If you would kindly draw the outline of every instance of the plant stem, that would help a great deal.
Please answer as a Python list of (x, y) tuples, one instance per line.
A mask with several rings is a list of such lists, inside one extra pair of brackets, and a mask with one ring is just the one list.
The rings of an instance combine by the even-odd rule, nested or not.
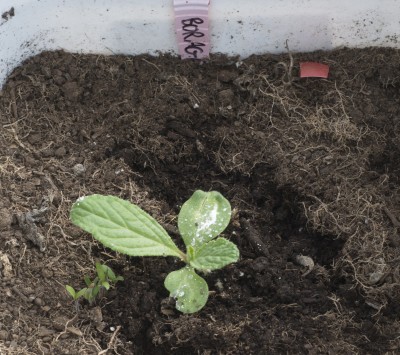
[(187, 256), (186, 254), (179, 250), (179, 256), (181, 260), (187, 264), (188, 263)]

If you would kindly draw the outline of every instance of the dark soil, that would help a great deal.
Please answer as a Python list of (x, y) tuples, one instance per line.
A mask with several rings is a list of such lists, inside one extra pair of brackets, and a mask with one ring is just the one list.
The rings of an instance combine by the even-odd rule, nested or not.
[[(400, 51), (385, 49), (344, 50), (293, 55), (294, 65), (291, 69), (289, 56), (254, 56), (244, 60), (215, 56), (208, 62), (181, 61), (169, 56), (108, 57), (51, 52), (32, 58), (13, 72), (0, 94), (0, 275), (0, 354), (399, 354), (400, 350), (400, 75)], [(154, 216), (177, 239), (176, 218), (180, 205), (197, 189), (220, 191), (234, 206), (233, 220), (224, 235), (240, 247), (241, 261), (205, 276), (211, 290), (208, 304), (198, 314), (184, 315), (176, 311), (163, 282), (167, 273), (180, 267), (174, 258), (129, 258), (105, 249), (69, 221), (69, 209), (79, 196), (97, 193), (116, 195), (135, 203)], [(101, 260), (126, 279), (92, 305), (80, 301), (78, 309), (65, 290), (66, 283), (81, 289), (84, 275), (93, 276), (95, 260)], [(299, 61), (314, 60), (330, 65), (330, 79), (298, 79)], [(301, 264), (301, 256), (315, 264), (313, 268)]]

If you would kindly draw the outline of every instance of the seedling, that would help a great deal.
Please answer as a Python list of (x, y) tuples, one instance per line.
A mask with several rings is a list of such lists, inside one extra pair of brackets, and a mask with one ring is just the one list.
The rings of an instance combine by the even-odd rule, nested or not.
[(99, 293), (103, 290), (109, 290), (112, 284), (123, 280), (123, 276), (116, 276), (111, 268), (103, 264), (96, 262), (96, 267), (97, 275), (92, 282), (89, 276), (85, 276), (84, 279), (86, 287), (78, 291), (77, 291), (71, 286), (67, 285), (65, 286), (67, 291), (76, 302), (80, 297), (84, 298), (92, 304), (95, 300)]
[(182, 252), (175, 244), (163, 227), (152, 217), (140, 208), (129, 202), (113, 196), (93, 195), (81, 198), (72, 206), (71, 217), (72, 222), (87, 232), (91, 233), (93, 237), (111, 249), (132, 256), (172, 256), (180, 259), (187, 264), (179, 270), (173, 271), (167, 275), (164, 284), (170, 294), (176, 301), (176, 308), (183, 313), (193, 313), (199, 311), (206, 304), (209, 292), (207, 282), (194, 271), (207, 272), (221, 268), (238, 260), (239, 256), (239, 251), (235, 244), (222, 237), (218, 237), (229, 224), (231, 216), (231, 204), (217, 191), (206, 192), (198, 190), (183, 204), (178, 217), (178, 228), (186, 247), (186, 253)]

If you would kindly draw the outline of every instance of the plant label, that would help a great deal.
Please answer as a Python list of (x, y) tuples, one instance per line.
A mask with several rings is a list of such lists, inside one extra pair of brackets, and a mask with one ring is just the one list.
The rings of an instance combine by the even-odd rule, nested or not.
[(179, 52), (182, 59), (201, 59), (208, 58), (210, 50), (209, 37), (209, 30), (208, 9), (210, 0), (174, 0), (175, 24)]

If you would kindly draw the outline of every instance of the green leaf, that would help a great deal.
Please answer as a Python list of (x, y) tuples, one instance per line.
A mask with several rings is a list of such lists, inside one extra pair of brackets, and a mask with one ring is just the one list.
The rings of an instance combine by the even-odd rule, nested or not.
[(89, 276), (85, 275), (84, 278), (85, 283), (87, 287), (90, 287), (92, 283), (92, 282)]
[(92, 291), (93, 299), (97, 296), (100, 290), (100, 285), (97, 285), (93, 287)]
[(92, 303), (92, 302), (94, 298), (93, 293), (93, 288), (84, 288), (86, 289), (82, 289), (80, 292), (84, 290), (86, 291), (82, 294), (85, 299), (91, 303)]
[(176, 308), (183, 313), (193, 313), (199, 311), (206, 304), (208, 297), (208, 286), (205, 280), (194, 272), (193, 268), (187, 266), (179, 270), (169, 273), (165, 280), (164, 284), (166, 288), (170, 293), (170, 297), (176, 298)]
[(88, 290), (88, 288), (85, 288), (81, 289), (78, 293), (77, 291), (76, 298), (76, 299), (80, 298), (80, 297), (85, 295)]
[(110, 286), (109, 282), (105, 281), (103, 281), (102, 283), (101, 281), (101, 286), (102, 286), (107, 290), (111, 289), (110, 288)]
[(189, 245), (187, 248), (187, 257), (188, 261), (192, 260), (194, 258), (195, 252), (195, 248), (194, 250), (193, 246)]
[(95, 265), (97, 273), (97, 274), (100, 281), (102, 282), (106, 280), (106, 275), (105, 270), (102, 264), (98, 262), (97, 261)]
[(196, 250), (194, 256), (190, 261), (190, 265), (196, 269), (205, 271), (210, 270), (214, 270), (219, 269), (229, 264), (237, 261), (239, 257), (239, 251), (236, 245), (228, 240), (224, 238), (219, 238), (202, 245), (199, 249)]
[(114, 196), (92, 195), (80, 199), (73, 205), (70, 216), (73, 223), (80, 227), (87, 232), (91, 233), (93, 237), (111, 249), (121, 253), (133, 256), (174, 256), (184, 259), (184, 254), (179, 250), (163, 227), (153, 218), (137, 206), (119, 198)]
[(76, 292), (74, 288), (72, 286), (66, 285), (65, 287), (67, 291), (72, 297), (75, 301), (76, 299)]
[(197, 190), (183, 205), (178, 217), (178, 228), (187, 248), (190, 245), (196, 249), (217, 236), (224, 231), (230, 221), (231, 215), (231, 207), (229, 201), (224, 198), (220, 193), (215, 191), (207, 192)]
[(109, 267), (105, 265), (101, 265), (103, 266), (103, 271), (104, 269), (106, 279), (110, 280), (114, 282), (116, 280), (116, 276), (112, 269)]

